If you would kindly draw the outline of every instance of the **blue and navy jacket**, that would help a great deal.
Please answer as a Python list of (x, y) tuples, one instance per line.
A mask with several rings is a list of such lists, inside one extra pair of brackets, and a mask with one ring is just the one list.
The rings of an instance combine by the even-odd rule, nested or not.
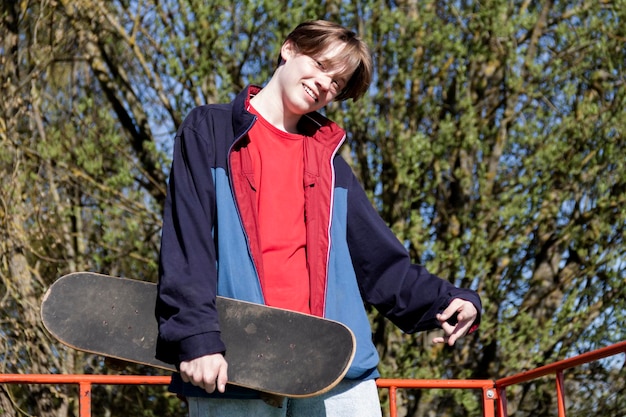
[[(264, 304), (261, 278), (263, 271), (257, 227), (255, 181), (248, 149), (247, 133), (257, 118), (247, 110), (249, 99), (260, 89), (251, 85), (236, 97), (232, 103), (200, 106), (191, 111), (177, 132), (164, 215), (161, 247), (159, 288), (156, 311), (159, 328), (157, 358), (175, 364), (211, 353), (228, 351), (221, 338), (215, 300), (218, 295)], [(299, 129), (305, 135), (304, 167), (305, 218), (307, 234), (307, 259), (310, 276), (312, 314), (345, 323), (354, 333), (357, 343), (355, 358), (345, 378), (368, 379), (377, 377), (378, 354), (372, 342), (371, 330), (364, 304), (370, 304), (404, 331), (410, 333), (439, 327), (436, 317), (455, 297), (470, 301), (481, 311), (481, 301), (474, 291), (459, 288), (431, 274), (422, 266), (412, 263), (406, 250), (375, 210), (349, 166), (337, 153), (345, 138), (345, 133), (339, 126), (316, 112), (301, 117)]]

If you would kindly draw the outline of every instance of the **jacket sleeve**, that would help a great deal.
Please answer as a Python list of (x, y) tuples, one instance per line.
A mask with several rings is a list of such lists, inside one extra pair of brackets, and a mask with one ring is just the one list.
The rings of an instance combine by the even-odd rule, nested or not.
[(411, 263), (408, 252), (378, 214), (367, 197), (362, 187), (354, 176), (349, 189), (347, 234), (351, 257), (363, 299), (405, 332), (410, 333), (441, 327), (435, 315), (444, 310), (454, 298), (459, 298), (469, 301), (477, 308), (478, 316), (472, 327), (472, 331), (476, 329), (479, 322), (482, 309), (481, 300), (477, 293), (471, 290), (458, 288), (449, 282), (432, 274), (423, 266)]
[(164, 209), (160, 256), (158, 293), (155, 311), (159, 328), (156, 357), (164, 361), (176, 364), (208, 354), (223, 352), (225, 347), (220, 337), (218, 317), (216, 307), (217, 280), (216, 261), (216, 250), (212, 234), (212, 227), (215, 214), (215, 191), (210, 167), (214, 157), (213, 144), (209, 139), (210, 126), (200, 107), (192, 111), (180, 128), (176, 136), (166, 202)]

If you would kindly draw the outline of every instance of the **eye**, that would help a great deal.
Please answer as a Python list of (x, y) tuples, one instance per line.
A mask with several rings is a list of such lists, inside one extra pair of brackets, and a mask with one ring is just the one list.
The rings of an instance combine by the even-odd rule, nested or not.
[(336, 94), (343, 90), (344, 86), (344, 85), (342, 81), (343, 80), (333, 79), (331, 83), (331, 90)]
[(338, 88), (336, 89), (342, 90), (346, 85), (346, 80), (342, 78), (337, 78), (339, 79), (334, 79), (332, 80), (333, 84)]

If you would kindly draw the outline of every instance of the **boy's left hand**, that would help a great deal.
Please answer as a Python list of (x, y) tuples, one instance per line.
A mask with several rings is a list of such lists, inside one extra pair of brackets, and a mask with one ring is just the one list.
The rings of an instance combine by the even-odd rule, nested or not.
[[(470, 302), (462, 299), (457, 298), (452, 300), (446, 309), (441, 313), (436, 316), (440, 323), (446, 335), (442, 337), (435, 337), (432, 343), (446, 343), (452, 347), (458, 339), (466, 335), (469, 331), (474, 321), (476, 320), (478, 313), (474, 305)], [(456, 315), (456, 324), (451, 324), (447, 321)]]

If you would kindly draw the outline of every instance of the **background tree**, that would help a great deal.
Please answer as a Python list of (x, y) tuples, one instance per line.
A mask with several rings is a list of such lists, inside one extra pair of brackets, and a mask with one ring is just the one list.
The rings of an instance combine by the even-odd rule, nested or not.
[[(164, 186), (165, 173), (157, 166), (160, 156), (148, 144), (154, 140), (139, 129), (133, 132), (119, 128), (124, 125), (123, 111), (117, 111), (115, 99), (104, 94), (96, 69), (102, 62), (91, 57), (90, 33), (72, 28), (82, 22), (57, 4), (46, 2), (2, 2), (2, 95), (0, 129), (2, 186), (0, 201), (2, 243), (0, 255), (0, 279), (2, 318), (0, 337), (4, 346), (0, 354), (4, 372), (23, 373), (58, 373), (107, 372), (99, 360), (59, 347), (42, 328), (38, 312), (41, 296), (49, 284), (58, 276), (71, 271), (88, 269), (153, 279), (156, 267), (161, 202), (155, 197)], [(4, 386), (1, 394), (3, 415), (67, 416), (77, 414), (77, 391), (71, 387), (33, 386)], [(129, 401), (133, 391), (123, 387), (98, 388), (103, 409), (124, 409), (132, 416), (134, 408), (148, 402), (147, 389), (135, 396), (143, 401)], [(169, 401), (178, 407), (179, 402), (161, 394), (151, 402), (158, 404)], [(140, 120), (139, 112), (132, 117)]]
[[(445, 279), (480, 291), (484, 304), (482, 329), (453, 349), (430, 347), (431, 334), (403, 335), (372, 309), (373, 337), (383, 357), (383, 376), (422, 378), (497, 378), (624, 339), (626, 302), (625, 235), (625, 122), (626, 5), (623, 0), (593, 2), (467, 1), (324, 1), (320, 2), (189, 0), (7, 0), (1, 4), (0, 49), (0, 184), (0, 299), (3, 372), (110, 372), (103, 361), (59, 347), (42, 329), (37, 310), (42, 293), (59, 275), (76, 270), (89, 270), (155, 281), (162, 205), (174, 132), (192, 106), (227, 101), (248, 83), (263, 84), (273, 72), (280, 42), (299, 20), (318, 18), (336, 20), (359, 31), (372, 48), (376, 72), (369, 96), (359, 101), (332, 105), (326, 112), (348, 130), (348, 142), (341, 152), (351, 163), (375, 205), (415, 259)], [(623, 415), (626, 409), (624, 376), (619, 372), (620, 362), (603, 361), (567, 372), (566, 381), (574, 393), (568, 415)], [(94, 412), (104, 415), (178, 415), (184, 412), (179, 402), (159, 388), (96, 387)], [(5, 386), (0, 390), (0, 407), (5, 415), (76, 415), (76, 393), (67, 387)], [(405, 393), (406, 416), (481, 416), (479, 397), (469, 392), (432, 390)], [(552, 380), (520, 385), (508, 391), (509, 416), (555, 416)], [(148, 368), (130, 368), (128, 372), (155, 373)]]

